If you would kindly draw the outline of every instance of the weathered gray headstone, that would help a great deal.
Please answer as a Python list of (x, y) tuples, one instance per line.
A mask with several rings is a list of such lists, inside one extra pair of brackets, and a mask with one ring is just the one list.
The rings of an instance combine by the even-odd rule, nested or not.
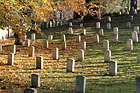
[(8, 63), (6, 64), (10, 65), (14, 65), (14, 53), (10, 53), (8, 56)]
[(30, 40), (28, 39), (26, 40), (25, 41), (25, 46), (28, 47), (30, 46)]
[(137, 9), (135, 9), (134, 12), (134, 14), (138, 15), (137, 14)]
[(126, 26), (127, 28), (131, 28), (131, 22), (127, 22)]
[(36, 88), (40, 87), (40, 75), (36, 73), (34, 74), (32, 74), (31, 77), (31, 87)]
[(53, 49), (53, 53), (52, 53), (54, 61), (55, 60), (59, 59), (58, 58), (58, 48), (57, 47)]
[(31, 36), (31, 40), (34, 41), (35, 41), (35, 33), (32, 33)]
[(49, 44), (48, 40), (44, 40), (44, 48), (48, 49), (49, 48)]
[(133, 33), (132, 31), (132, 38), (133, 42), (138, 42), (138, 34), (135, 30)]
[(114, 30), (114, 34), (118, 34), (118, 27), (115, 27)]
[(63, 21), (61, 19), (60, 23), (60, 26), (63, 26)]
[(51, 20), (50, 23), (50, 28), (53, 27), (53, 24)]
[(96, 22), (96, 28), (99, 29), (100, 27), (100, 22)]
[(131, 39), (127, 40), (127, 50), (133, 50), (133, 41), (134, 40)]
[(12, 45), (11, 48), (11, 52), (15, 54), (16, 52), (16, 45)]
[(107, 23), (107, 29), (111, 29), (111, 23)]
[(76, 76), (76, 82), (75, 93), (85, 93), (86, 83), (86, 77), (84, 76)]
[(72, 26), (72, 22), (69, 22), (69, 26)]
[(66, 37), (64, 33), (61, 37), (61, 41), (64, 42), (66, 42)]
[(103, 48), (104, 52), (105, 50), (109, 50), (109, 41), (108, 40), (104, 40), (103, 43)]
[(100, 29), (99, 32), (99, 36), (103, 36), (104, 34), (103, 29)]
[(110, 50), (106, 50), (105, 52), (104, 50), (104, 62), (110, 62), (111, 60), (111, 51)]
[(29, 49), (29, 57), (34, 57), (34, 53), (35, 49), (33, 46), (30, 46)]
[(43, 69), (43, 57), (39, 56), (40, 57), (36, 57), (36, 68), (39, 69)]
[(78, 59), (79, 61), (83, 61), (84, 59), (84, 50), (80, 49), (80, 51), (78, 53)]
[(85, 35), (86, 35), (86, 29), (83, 29), (83, 30), (82, 34)]
[(28, 88), (24, 90), (24, 93), (37, 93), (37, 89), (33, 88)]
[(80, 23), (80, 27), (83, 27), (83, 23)]
[(135, 26), (134, 29), (135, 32), (136, 30), (139, 35), (139, 26)]
[(117, 75), (117, 62), (115, 61), (110, 61), (109, 64), (109, 75), (112, 75), (113, 76)]
[(69, 29), (69, 34), (73, 34), (73, 30), (71, 26)]
[(99, 43), (99, 35), (97, 33), (94, 38), (94, 41), (97, 43)]
[(140, 93), (140, 76), (137, 76), (136, 79), (136, 93)]
[(67, 61), (67, 72), (74, 72), (75, 60), (71, 58), (70, 57)]
[(62, 42), (62, 50), (66, 50), (66, 42)]
[(81, 49), (86, 50), (86, 41), (83, 41), (81, 44)]
[(48, 37), (48, 41), (51, 42), (52, 42), (53, 38), (53, 35), (49, 35)]
[(131, 16), (131, 21), (133, 21), (133, 16)]
[(118, 34), (114, 34), (113, 41), (114, 42), (118, 42)]
[(78, 43), (82, 42), (81, 41), (81, 36), (79, 36), (81, 35), (77, 36), (76, 41)]
[(140, 50), (138, 50), (137, 57), (137, 63), (140, 63)]

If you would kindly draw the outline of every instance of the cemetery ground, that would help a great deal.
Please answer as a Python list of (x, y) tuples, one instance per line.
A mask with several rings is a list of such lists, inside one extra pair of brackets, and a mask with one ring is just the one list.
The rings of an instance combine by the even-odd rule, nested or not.
[[(104, 30), (104, 36), (100, 37), (100, 42), (95, 44), (94, 40), (94, 36), (99, 33), (99, 29), (95, 29), (95, 22), (99, 21), (92, 20), (85, 22), (84, 25), (87, 31), (86, 35), (81, 37), (83, 41), (87, 41), (87, 47), (84, 54), (85, 56), (84, 61), (78, 61), (78, 52), (81, 48), (80, 43), (76, 43), (76, 37), (81, 34), (82, 30), (78, 24), (73, 25), (74, 35), (67, 34), (69, 27), (65, 25), (62, 27), (51, 28), (43, 30), (44, 34), (43, 36), (36, 34), (36, 41), (31, 41), (31, 45), (35, 47), (35, 58), (28, 57), (28, 51), (29, 47), (25, 47), (24, 45), (16, 45), (16, 53), (14, 57), (14, 66), (7, 65), (8, 54), (10, 53), (10, 48), (14, 43), (14, 38), (9, 38), (5, 41), (1, 40), (0, 42), (3, 46), (3, 52), (0, 56), (0, 93), (23, 93), (24, 89), (30, 88), (31, 84), (31, 74), (37, 73), (40, 74), (40, 82), (41, 84), (39, 88), (36, 88), (39, 93), (73, 93), (75, 89), (75, 81), (77, 75), (82, 75), (86, 76), (86, 93), (134, 93), (136, 90), (136, 83), (135, 78), (140, 75), (140, 64), (137, 63), (137, 54), (140, 47), (140, 42), (134, 43), (134, 49), (130, 51), (126, 50), (126, 41), (132, 38), (131, 34), (134, 30), (134, 26), (140, 26), (139, 23), (138, 15), (134, 15), (134, 20), (130, 22), (132, 23), (132, 28), (126, 28), (126, 23), (130, 20), (130, 15), (124, 15), (120, 16), (113, 16), (111, 24), (112, 24), (112, 29), (107, 31), (106, 26), (106, 17), (103, 17), (103, 20), (101, 22), (101, 26)], [(109, 63), (105, 63), (104, 60), (103, 44), (103, 40), (109, 40), (109, 44), (111, 52), (111, 60), (117, 61), (117, 76), (109, 76)], [(72, 58), (76, 60), (75, 65), (75, 70), (73, 73), (69, 72), (66, 72), (67, 64), (67, 58)], [(43, 69), (36, 69), (36, 56), (43, 56)], [(44, 40), (48, 38), (47, 35), (51, 35), (49, 34), (54, 34), (53, 42), (49, 43), (49, 48), (47, 49), (44, 48)], [(113, 41), (113, 28), (118, 26), (119, 30), (119, 41), (115, 43)], [(52, 55), (52, 49), (58, 46), (59, 52), (59, 60), (53, 60)], [(67, 49), (62, 51), (61, 38), (62, 34), (66, 34)], [(139, 40), (140, 41), (140, 37)]]

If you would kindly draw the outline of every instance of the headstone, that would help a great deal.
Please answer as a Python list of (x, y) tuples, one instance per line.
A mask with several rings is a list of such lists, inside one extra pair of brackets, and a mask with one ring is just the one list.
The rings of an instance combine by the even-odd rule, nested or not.
[(28, 39), (26, 40), (25, 41), (25, 46), (28, 47), (30, 46), (30, 40)]
[(48, 37), (48, 41), (51, 42), (52, 42), (53, 38), (53, 35), (49, 35)]
[(111, 23), (107, 23), (107, 29), (111, 29)]
[(127, 50), (133, 50), (133, 43), (132, 39), (128, 39), (130, 40), (127, 40)]
[(61, 37), (61, 41), (64, 42), (66, 41), (66, 37), (64, 33)]
[(100, 22), (96, 22), (96, 28), (99, 29), (100, 27)]
[(71, 27), (72, 26), (72, 22), (69, 22), (69, 26)]
[(56, 60), (58, 59), (58, 48), (57, 47), (53, 49), (53, 54), (52, 52), (53, 56), (53, 59)]
[(103, 43), (103, 48), (104, 52), (105, 50), (109, 50), (109, 41), (108, 40), (104, 40)]
[(83, 30), (82, 34), (85, 35), (86, 35), (86, 29), (83, 29)]
[(31, 77), (31, 87), (36, 88), (40, 87), (40, 75), (35, 73), (36, 74), (32, 74)]
[(36, 68), (39, 69), (43, 69), (43, 57), (39, 56), (40, 57), (36, 57)]
[(50, 23), (50, 28), (53, 27), (53, 24), (51, 20)]
[(137, 14), (137, 9), (135, 9), (134, 12), (134, 14), (138, 15)]
[(134, 29), (135, 32), (136, 30), (139, 35), (139, 26), (135, 26)]
[(81, 42), (81, 36), (79, 36), (81, 35), (77, 36), (76, 42), (79, 43)]
[(14, 65), (13, 61), (14, 63), (14, 53), (10, 53), (8, 56), (8, 63), (6, 64), (10, 65)]
[(69, 58), (67, 62), (67, 72), (74, 72), (75, 60), (71, 58)]
[(140, 50), (138, 50), (137, 57), (137, 63), (140, 63)]
[(97, 43), (99, 43), (99, 35), (97, 33), (94, 38), (94, 41)]
[(109, 75), (114, 76), (118, 75), (117, 74), (117, 62), (115, 61), (110, 61), (109, 64)]
[(71, 26), (69, 29), (69, 34), (73, 34), (73, 30)]
[(66, 50), (66, 41), (64, 42), (62, 42), (62, 50)]
[(30, 46), (29, 49), (29, 57), (34, 57), (34, 53), (35, 49), (33, 46)]
[(118, 34), (114, 34), (113, 41), (114, 42), (118, 42)]
[(132, 31), (132, 38), (133, 42), (138, 42), (138, 34), (135, 30), (133, 33)]
[(128, 21), (126, 27), (129, 28), (131, 28), (131, 23), (129, 22)]
[(136, 93), (140, 93), (140, 76), (137, 76), (136, 79)]
[(75, 93), (85, 93), (86, 83), (86, 77), (84, 76), (76, 76), (76, 82)]
[(80, 50), (78, 54), (78, 59), (79, 61), (83, 61), (84, 59), (84, 50), (80, 49)]
[(100, 14), (97, 16), (98, 20), (101, 20), (101, 14)]
[(118, 34), (118, 27), (115, 27), (114, 30), (114, 34)]
[(44, 48), (47, 49), (49, 48), (49, 44), (48, 40), (44, 40)]
[(133, 21), (133, 16), (131, 16), (131, 21)]
[(0, 53), (2, 53), (2, 45), (0, 45)]
[(111, 22), (111, 17), (109, 17), (111, 16), (107, 17), (107, 21), (110, 22)]
[(11, 48), (11, 52), (15, 54), (16, 52), (16, 45), (12, 45)]
[(53, 21), (53, 27), (55, 27), (55, 21)]
[(104, 34), (103, 29), (100, 29), (99, 32), (99, 36), (103, 36)]
[(111, 60), (111, 51), (110, 50), (106, 50), (105, 52), (104, 50), (104, 62), (110, 62)]
[(81, 44), (81, 49), (86, 50), (86, 41), (83, 41)]
[(80, 23), (80, 27), (83, 27), (83, 23)]
[(37, 89), (33, 88), (28, 88), (24, 90), (24, 93), (37, 93)]
[(31, 40), (34, 41), (35, 41), (35, 33), (32, 33), (31, 36)]
[(63, 26), (63, 23), (61, 19), (60, 24), (60, 26)]

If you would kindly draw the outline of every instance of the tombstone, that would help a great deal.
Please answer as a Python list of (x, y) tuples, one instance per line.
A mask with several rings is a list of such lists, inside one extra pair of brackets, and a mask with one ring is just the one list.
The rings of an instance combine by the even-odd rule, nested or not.
[(109, 50), (109, 41), (108, 40), (104, 40), (103, 43), (103, 48), (104, 52), (105, 50)]
[(136, 79), (136, 93), (140, 93), (140, 76), (137, 76)]
[(111, 23), (107, 23), (107, 29), (111, 29)]
[(24, 93), (37, 93), (37, 89), (33, 88), (28, 88), (24, 90)]
[(130, 40), (127, 40), (127, 50), (133, 50), (133, 43), (132, 39), (128, 39)]
[(137, 63), (140, 63), (140, 50), (138, 50), (137, 57)]
[(53, 27), (55, 27), (55, 21), (53, 19)]
[(133, 21), (133, 16), (131, 16), (131, 21)]
[(58, 48), (57, 47), (53, 49), (53, 54), (52, 52), (53, 56), (53, 59), (56, 60), (58, 59)]
[(83, 29), (83, 30), (82, 34), (85, 35), (86, 35), (86, 29)]
[(31, 40), (34, 41), (35, 41), (35, 33), (32, 33), (31, 36)]
[(136, 30), (139, 35), (139, 26), (135, 26), (134, 29), (135, 32)]
[(80, 23), (80, 27), (83, 27), (83, 23)]
[(2, 45), (0, 45), (0, 53), (2, 53)]
[(49, 45), (49, 44), (48, 40), (44, 40), (44, 48), (47, 49), (48, 49)]
[(73, 34), (73, 30), (71, 26), (69, 29), (69, 34)]
[(60, 22), (60, 26), (63, 26), (63, 23), (61, 19)]
[(78, 59), (79, 61), (83, 61), (84, 59), (84, 50), (80, 49), (80, 51), (78, 53)]
[(39, 69), (43, 69), (43, 57), (39, 56), (40, 57), (36, 57), (36, 68)]
[(98, 20), (101, 20), (101, 15), (100, 13), (97, 17)]
[(30, 46), (30, 40), (28, 39), (26, 40), (25, 41), (25, 46), (28, 47)]
[(137, 9), (135, 9), (134, 12), (135, 15), (137, 15)]
[(109, 75), (114, 76), (118, 75), (117, 74), (117, 62), (115, 61), (110, 61), (109, 64)]
[(114, 34), (118, 34), (118, 27), (115, 27), (114, 30)]
[(76, 76), (76, 83), (75, 87), (76, 85), (75, 89), (75, 93), (85, 93), (86, 85), (86, 77), (84, 76)]
[(72, 27), (72, 22), (69, 22), (69, 26)]
[(50, 23), (50, 28), (53, 27), (53, 24), (51, 20)]
[(16, 45), (12, 45), (11, 48), (11, 52), (15, 54), (16, 52)]
[(100, 22), (96, 22), (96, 28), (99, 29), (100, 27)]
[(118, 42), (118, 34), (114, 34), (113, 41), (114, 42)]
[(35, 49), (33, 46), (30, 46), (29, 49), (29, 57), (34, 57), (34, 53)]
[(51, 42), (52, 42), (53, 38), (53, 35), (49, 35), (48, 37), (48, 41)]
[(70, 57), (67, 61), (67, 72), (74, 72), (75, 60), (71, 58)]
[(103, 29), (100, 29), (99, 32), (99, 36), (103, 36), (104, 34)]
[(109, 17), (111, 16), (107, 17), (107, 21), (110, 22), (111, 22), (111, 17)]
[(97, 33), (94, 38), (94, 41), (97, 43), (99, 43), (99, 35)]
[(131, 23), (129, 22), (128, 21), (126, 27), (129, 28), (131, 28)]
[(86, 50), (86, 41), (83, 41), (81, 44), (81, 49)]
[(133, 42), (138, 42), (138, 34), (135, 30), (133, 33), (132, 31), (132, 38)]
[(14, 63), (14, 53), (10, 53), (8, 56), (8, 63), (6, 64), (10, 65), (14, 65), (13, 61)]
[(104, 53), (104, 62), (110, 62), (111, 60), (111, 51), (109, 50), (105, 50)]
[(36, 88), (40, 87), (40, 75), (36, 73), (34, 74), (32, 74), (31, 77), (31, 87)]
[(62, 42), (62, 50), (66, 50), (66, 41), (64, 42)]
[(79, 36), (81, 35), (77, 36), (76, 41), (78, 43), (82, 42), (81, 41), (81, 36)]
[(61, 37), (61, 41), (64, 42), (66, 41), (66, 37), (64, 33)]

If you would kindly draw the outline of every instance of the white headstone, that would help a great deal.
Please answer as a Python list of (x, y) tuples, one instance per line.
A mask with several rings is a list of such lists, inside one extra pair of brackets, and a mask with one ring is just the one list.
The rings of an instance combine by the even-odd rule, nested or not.
[(81, 42), (81, 36), (77, 36), (76, 42), (79, 43)]
[(114, 34), (113, 41), (114, 42), (118, 42), (118, 34)]
[(104, 52), (105, 50), (109, 50), (109, 41), (108, 40), (104, 40), (103, 43), (103, 48)]
[(132, 31), (132, 38), (133, 42), (138, 42), (138, 34), (135, 30), (133, 33)]
[(39, 56), (40, 57), (36, 57), (36, 68), (39, 69), (43, 69), (43, 57)]
[(134, 40), (131, 39), (127, 40), (127, 50), (133, 50), (133, 41)]
[(74, 72), (75, 60), (71, 58), (69, 58), (67, 62), (67, 72)]
[(32, 33), (31, 36), (31, 40), (34, 41), (35, 41), (35, 33)]
[(103, 29), (100, 29), (99, 32), (99, 36), (103, 36), (104, 34)]
[(61, 41), (64, 42), (66, 42), (66, 37), (64, 33), (61, 37)]
[(99, 43), (99, 35), (97, 33), (94, 38), (94, 41), (97, 43)]
[(86, 35), (86, 29), (83, 29), (83, 30), (82, 34), (85, 35)]
[(133, 21), (133, 16), (131, 16), (131, 21)]
[(55, 60), (59, 59), (58, 58), (58, 48), (57, 47), (53, 49), (53, 53), (52, 53), (54, 61)]
[(109, 64), (109, 75), (112, 75), (113, 76), (117, 75), (117, 62), (115, 61), (110, 61)]
[(0, 53), (2, 53), (2, 45), (0, 45)]
[(83, 41), (81, 44), (81, 49), (86, 50), (86, 41)]
[(80, 23), (80, 27), (83, 27), (83, 23)]
[(28, 39), (26, 40), (25, 41), (25, 46), (28, 47), (30, 46), (30, 40)]
[(44, 48), (48, 49), (49, 45), (49, 44), (48, 40), (44, 40)]
[(114, 34), (118, 34), (118, 27), (115, 27), (114, 30)]
[(53, 27), (53, 24), (51, 20), (50, 23), (50, 28)]
[(53, 35), (49, 35), (48, 37), (48, 41), (51, 42), (52, 42), (53, 38)]
[(31, 77), (31, 85), (33, 88), (37, 88), (40, 87), (40, 75), (38, 74), (32, 74)]
[(73, 34), (73, 30), (71, 26), (69, 29), (69, 34)]
[(110, 62), (111, 60), (111, 51), (110, 50), (106, 50), (105, 52), (104, 50), (104, 62)]
[(62, 50), (66, 50), (66, 42), (62, 42)]
[(110, 22), (111, 22), (111, 17), (109, 17), (111, 16), (107, 17), (107, 21)]
[(10, 53), (8, 56), (8, 63), (6, 64), (10, 65), (14, 65), (13, 61), (14, 63), (14, 53)]
[(34, 57), (34, 53), (35, 49), (33, 46), (30, 46), (29, 49), (29, 57)]
[(129, 22), (127, 22), (126, 26), (127, 28), (131, 28), (131, 23)]
[(134, 12), (134, 14), (138, 15), (137, 14), (137, 9), (135, 9)]
[(100, 22), (96, 22), (96, 28), (99, 29), (100, 27)]
[(138, 50), (137, 57), (137, 63), (140, 63), (140, 50)]
[(72, 26), (72, 22), (69, 22), (69, 26)]
[(78, 59), (79, 61), (83, 61), (84, 59), (84, 50), (80, 49), (80, 51), (78, 53)]
[(11, 52), (15, 54), (16, 52), (16, 45), (12, 45), (11, 48)]
[(111, 23), (107, 23), (107, 29), (111, 29)]
[(136, 30), (139, 35), (139, 26), (135, 26), (134, 29), (135, 32)]

